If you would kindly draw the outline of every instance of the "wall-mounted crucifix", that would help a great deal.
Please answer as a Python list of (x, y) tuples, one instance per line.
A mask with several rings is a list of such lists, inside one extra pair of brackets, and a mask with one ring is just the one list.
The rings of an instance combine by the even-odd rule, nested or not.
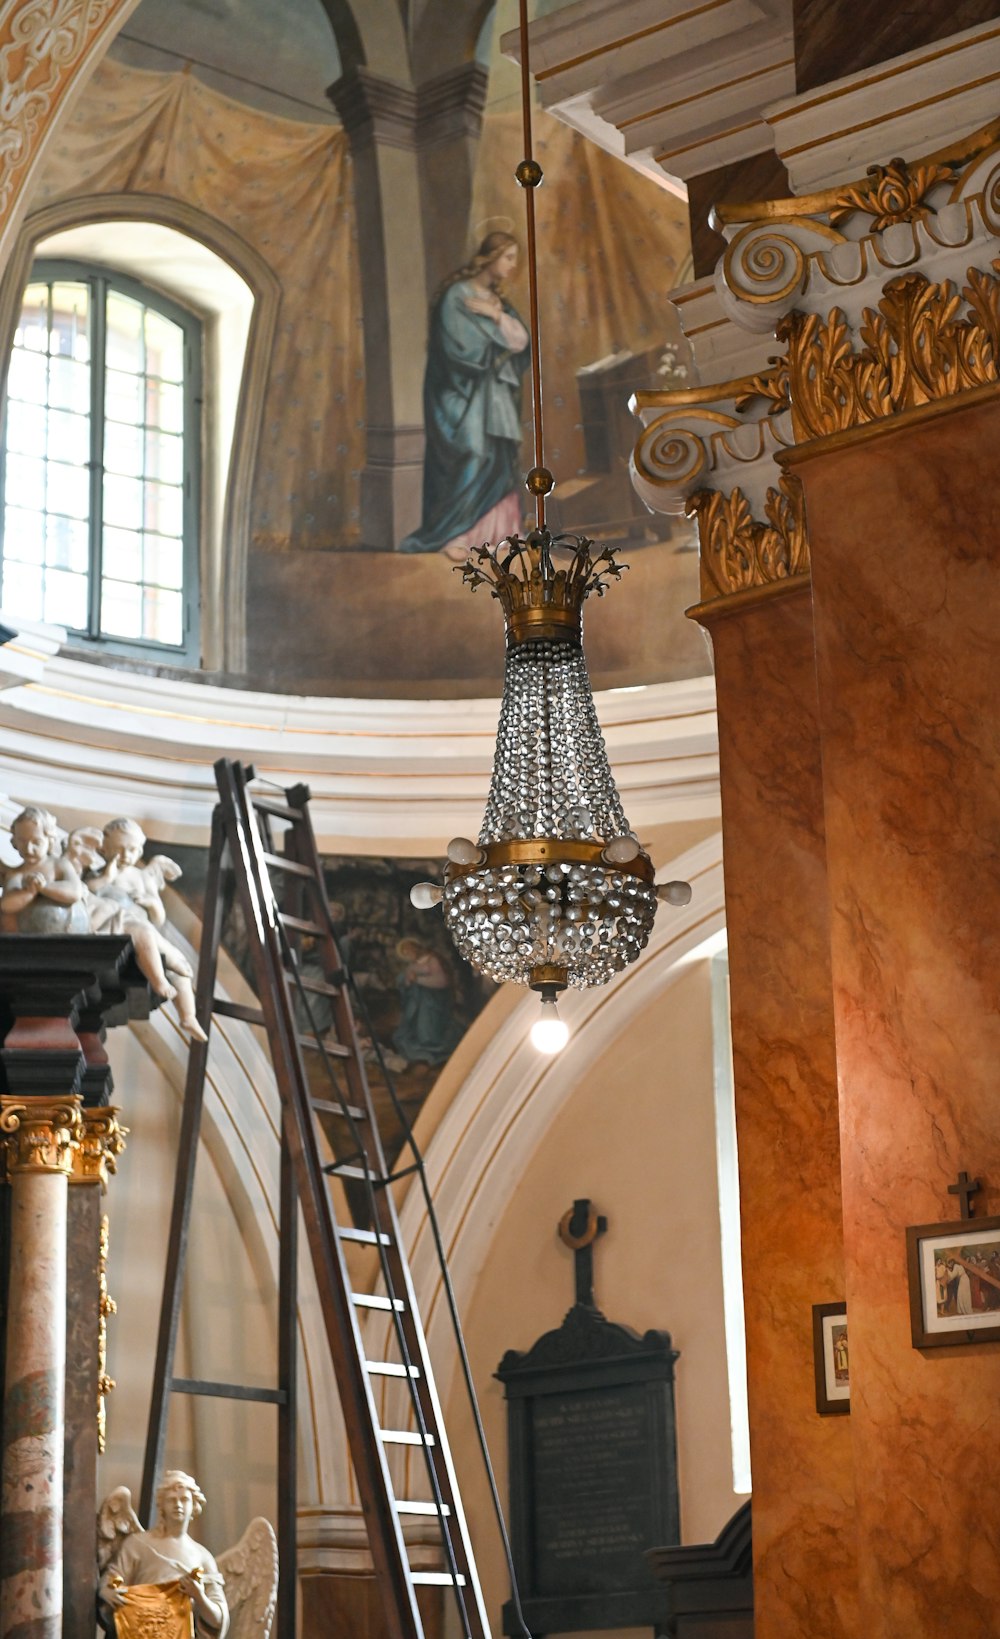
[(593, 1259), (592, 1250), (594, 1243), (607, 1229), (607, 1218), (597, 1214), (589, 1198), (574, 1200), (573, 1206), (561, 1217), (558, 1227), (559, 1238), (574, 1252), (576, 1304), (596, 1309), (593, 1287)]
[(961, 1219), (966, 1220), (971, 1219), (974, 1215), (974, 1207), (971, 1201), (972, 1195), (980, 1191), (981, 1185), (979, 1180), (970, 1180), (968, 1173), (964, 1169), (959, 1173), (957, 1182), (948, 1186), (948, 1192), (959, 1197)]

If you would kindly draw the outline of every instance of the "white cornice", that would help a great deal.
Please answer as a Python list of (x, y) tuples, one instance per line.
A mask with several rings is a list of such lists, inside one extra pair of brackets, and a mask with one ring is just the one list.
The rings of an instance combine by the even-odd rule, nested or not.
[[(452, 835), (479, 830), (492, 765), (499, 700), (420, 701), (319, 699), (259, 693), (118, 672), (63, 655), (45, 658), (44, 676), (0, 693), (0, 790), (16, 802), (39, 801), (55, 810), (65, 825), (116, 812), (136, 818), (160, 841), (206, 842), (215, 793), (212, 763), (223, 754), (253, 763), (260, 774), (286, 786), (304, 780), (311, 786), (313, 816), (321, 846), (328, 851), (422, 855), (441, 852)], [(637, 827), (716, 817), (718, 810), (718, 761), (713, 678), (598, 693), (596, 703), (627, 812)]]
[(996, 117), (1000, 87), (1000, 18), (993, 19), (768, 107), (764, 115), (773, 134), (774, 146), (787, 167), (794, 192), (805, 193), (862, 176), (870, 164), (886, 164), (898, 154), (910, 159), (942, 147)]
[[(713, 168), (771, 148), (771, 136), (761, 117), (765, 105), (795, 90), (790, 0), (712, 0), (692, 8), (689, 0), (622, 0), (610, 7), (605, 0), (578, 0), (533, 24), (530, 33), (531, 59), (541, 101), (547, 110), (635, 168), (682, 193), (684, 180)], [(519, 36), (514, 32), (503, 37), (500, 47), (517, 61)]]

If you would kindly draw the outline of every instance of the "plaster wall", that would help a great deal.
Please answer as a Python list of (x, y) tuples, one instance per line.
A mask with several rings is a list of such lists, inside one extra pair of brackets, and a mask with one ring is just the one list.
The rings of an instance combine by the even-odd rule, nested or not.
[[(506, 1498), (506, 1416), (502, 1388), (491, 1376), (507, 1348), (526, 1349), (545, 1331), (557, 1326), (574, 1298), (573, 1255), (557, 1238), (556, 1223), (575, 1197), (589, 1196), (610, 1223), (594, 1254), (596, 1300), (608, 1318), (637, 1329), (668, 1329), (678, 1350), (676, 1396), (682, 1539), (690, 1543), (712, 1541), (742, 1500), (733, 1490), (716, 1162), (710, 963), (694, 960), (613, 1045), (593, 1061), (533, 1155), (494, 1231), (464, 1323), (494, 1467)], [(471, 1450), (468, 1417), (458, 1388), (446, 1409), (491, 1618), (497, 1628), (508, 1584), (485, 1485)]]
[[(153, 1026), (110, 1032), (108, 1046), (114, 1070), (116, 1100), (131, 1134), (105, 1201), (110, 1231), (108, 1290), (119, 1306), (108, 1327), (109, 1372), (118, 1384), (108, 1399), (108, 1446), (99, 1468), (99, 1495), (126, 1484), (138, 1502), (178, 1139), (180, 1099), (172, 1081), (148, 1053), (146, 1038)], [(203, 1141), (199, 1154), (176, 1369), (177, 1375), (264, 1385), (274, 1383), (275, 1334), (272, 1285), (256, 1254), (256, 1233), (245, 1221), (245, 1203), (225, 1189), (208, 1147)], [(215, 1553), (234, 1543), (256, 1513), (274, 1518), (274, 1410), (268, 1406), (173, 1396), (165, 1465), (193, 1472), (209, 1500), (197, 1533)]]

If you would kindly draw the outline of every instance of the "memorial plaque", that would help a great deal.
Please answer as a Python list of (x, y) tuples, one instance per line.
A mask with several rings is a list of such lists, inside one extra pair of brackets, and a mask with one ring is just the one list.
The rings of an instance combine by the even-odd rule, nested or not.
[[(642, 1335), (606, 1319), (591, 1301), (589, 1257), (583, 1279), (577, 1264), (577, 1300), (560, 1327), (546, 1334), (527, 1352), (508, 1351), (497, 1372), (508, 1401), (511, 1537), (522, 1611), (532, 1635), (632, 1626), (660, 1629), (668, 1614), (665, 1590), (657, 1585), (646, 1557), (651, 1549), (679, 1542), (673, 1378), (676, 1353), (666, 1332), (652, 1331)], [(512, 1602), (504, 1607), (504, 1633), (522, 1635)]]

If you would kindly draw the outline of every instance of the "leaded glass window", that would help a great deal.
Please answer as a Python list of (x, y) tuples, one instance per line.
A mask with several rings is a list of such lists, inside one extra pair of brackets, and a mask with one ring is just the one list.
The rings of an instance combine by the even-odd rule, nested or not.
[(38, 263), (24, 294), (8, 373), (3, 454), (3, 533), (0, 557), (0, 602), (10, 615), (65, 625), (79, 638), (112, 647), (141, 645), (191, 653), (195, 645), (198, 412), (201, 339), (198, 320), (170, 300), (123, 276), (64, 264)]

